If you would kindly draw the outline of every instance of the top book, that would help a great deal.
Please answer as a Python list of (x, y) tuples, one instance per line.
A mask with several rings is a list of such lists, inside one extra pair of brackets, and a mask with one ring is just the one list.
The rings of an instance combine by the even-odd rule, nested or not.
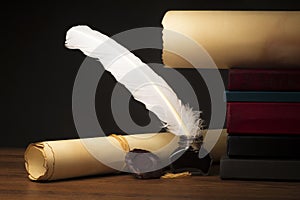
[(228, 74), (228, 90), (251, 91), (300, 91), (300, 68), (298, 69), (230, 69)]
[(216, 68), (225, 69), (237, 67), (250, 68), (300, 68), (300, 11), (168, 11), (161, 22), (164, 28), (162, 37), (163, 43), (163, 52), (162, 56), (163, 62), (167, 67), (182, 68)]

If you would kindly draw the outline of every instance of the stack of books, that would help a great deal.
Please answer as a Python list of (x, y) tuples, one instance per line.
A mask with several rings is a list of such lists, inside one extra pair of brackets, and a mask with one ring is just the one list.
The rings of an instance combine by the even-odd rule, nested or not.
[(300, 180), (300, 69), (229, 69), (228, 90), (226, 91), (227, 111), (227, 129), (228, 133), (227, 144), (227, 155), (221, 159), (220, 173), (221, 179), (258, 179), (281, 180)]

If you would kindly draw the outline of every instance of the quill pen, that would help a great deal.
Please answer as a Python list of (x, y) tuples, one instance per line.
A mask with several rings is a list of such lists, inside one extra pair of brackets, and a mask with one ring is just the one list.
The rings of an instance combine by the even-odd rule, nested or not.
[(201, 135), (201, 126), (200, 111), (195, 111), (188, 105), (184, 105), (164, 79), (154, 72), (150, 67), (129, 51), (109, 37), (86, 26), (75, 26), (67, 31), (65, 46), (70, 49), (78, 49), (88, 56), (96, 59), (101, 62), (105, 69), (113, 75), (119, 83), (123, 84), (131, 93), (134, 98), (135, 99), (145, 104), (146, 108), (154, 113), (163, 122), (163, 127), (173, 134), (180, 136), (186, 136), (191, 139)]

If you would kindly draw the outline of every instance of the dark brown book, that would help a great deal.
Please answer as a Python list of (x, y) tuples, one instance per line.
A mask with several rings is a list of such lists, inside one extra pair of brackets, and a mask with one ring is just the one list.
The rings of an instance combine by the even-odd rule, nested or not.
[(227, 155), (231, 158), (260, 158), (293, 159), (300, 159), (300, 135), (287, 135), (281, 134), (283, 135), (229, 135), (227, 141)]
[(223, 157), (220, 163), (220, 177), (223, 179), (241, 179), (264, 180), (278, 180), (299, 181), (300, 179), (300, 160), (288, 160), (266, 159), (237, 159), (233, 158)]

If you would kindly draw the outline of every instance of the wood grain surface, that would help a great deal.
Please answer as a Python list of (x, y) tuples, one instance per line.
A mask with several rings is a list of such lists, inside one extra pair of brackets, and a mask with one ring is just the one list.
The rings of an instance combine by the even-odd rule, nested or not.
[(50, 199), (63, 200), (72, 199), (107, 199), (111, 200), (118, 199), (136, 199), (140, 200), (153, 199), (170, 199), (174, 200), (179, 199), (193, 199), (197, 200), (202, 199), (273, 199), (300, 199), (300, 182), (275, 182), (253, 181), (227, 181), (221, 180), (218, 176), (218, 171), (213, 172), (214, 175), (208, 176), (197, 176), (175, 179), (138, 180), (127, 174), (118, 175), (86, 177), (82, 178), (43, 183), (32, 182), (27, 179), (27, 175), (25, 170), (23, 157), (24, 149), (0, 149), (0, 200), (23, 199), (32, 199), (30, 200), (40, 199), (45, 200)]

